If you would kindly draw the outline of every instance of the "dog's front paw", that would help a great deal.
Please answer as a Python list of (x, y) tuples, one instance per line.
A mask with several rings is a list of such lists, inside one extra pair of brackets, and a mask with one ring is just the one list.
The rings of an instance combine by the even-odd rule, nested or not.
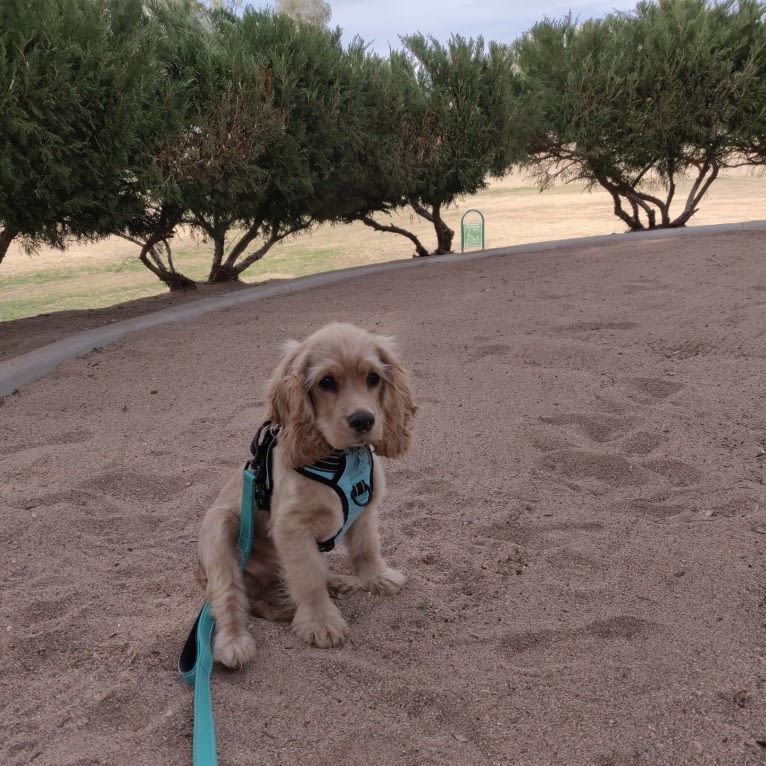
[(257, 645), (253, 636), (246, 632), (232, 636), (216, 632), (213, 643), (213, 656), (214, 660), (232, 669), (239, 669), (255, 657)]
[(406, 576), (400, 571), (387, 567), (384, 571), (368, 579), (366, 583), (366, 587), (371, 593), (379, 595), (393, 595), (399, 592), (402, 588), (406, 581)]
[(348, 633), (348, 627), (340, 612), (334, 604), (329, 603), (329, 607), (323, 607), (320, 612), (299, 607), (296, 612), (292, 625), (293, 632), (307, 642), (321, 648), (328, 648), (341, 646), (346, 640)]

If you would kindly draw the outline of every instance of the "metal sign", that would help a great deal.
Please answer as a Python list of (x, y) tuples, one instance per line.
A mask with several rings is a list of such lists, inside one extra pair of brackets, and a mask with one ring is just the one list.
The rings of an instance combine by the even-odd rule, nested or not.
[[(463, 214), (461, 221), (461, 252), (465, 252), (466, 249), (484, 249), (485, 245), (484, 232), (484, 216), (478, 209), (470, 209)], [(467, 221), (464, 219), (471, 214), (476, 214), (480, 217), (478, 221)]]

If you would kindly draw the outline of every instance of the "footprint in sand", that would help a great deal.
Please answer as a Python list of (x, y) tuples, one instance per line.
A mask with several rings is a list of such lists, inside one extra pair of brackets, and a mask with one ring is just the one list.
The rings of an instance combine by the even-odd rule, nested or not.
[(661, 475), (672, 485), (678, 487), (683, 487), (690, 486), (700, 481), (703, 475), (698, 469), (679, 460), (678, 459), (656, 459), (643, 462), (642, 466), (657, 474)]
[(26, 450), (39, 449), (43, 449), (68, 445), (87, 443), (94, 436), (92, 432), (82, 429), (78, 429), (57, 434), (47, 434), (44, 440), (36, 441), (32, 441), (25, 443), (9, 445), (0, 445), (0, 455), (16, 454)]
[(470, 357), (470, 361), (474, 362), (486, 357), (491, 357), (495, 356), (502, 357), (507, 357), (510, 351), (510, 346), (503, 344), (490, 344), (473, 347)]
[(569, 479), (595, 479), (614, 487), (637, 486), (645, 484), (651, 480), (651, 475), (645, 470), (621, 456), (578, 449), (565, 449), (546, 454), (538, 463), (543, 469), (555, 475)]
[(554, 327), (554, 330), (563, 333), (587, 333), (609, 331), (626, 331), (638, 328), (640, 324), (630, 321), (607, 321), (595, 320), (593, 321), (583, 321), (567, 325)]
[[(105, 473), (81, 484), (80, 488), (87, 491), (103, 493), (115, 499), (127, 502), (137, 502), (166, 501), (173, 498), (194, 483), (195, 473), (188, 473), (169, 475), (154, 475), (135, 472), (125, 471), (113, 473)], [(202, 476), (207, 478), (207, 474), (203, 472)]]
[(663, 400), (669, 397), (683, 389), (686, 386), (682, 383), (660, 379), (638, 377), (631, 378), (628, 382), (635, 390), (650, 397), (655, 400)]
[(599, 443), (605, 443), (618, 438), (635, 425), (636, 419), (606, 414), (593, 414), (571, 413), (539, 418), (544, 423), (575, 431), (592, 441)]
[(657, 629), (656, 624), (632, 615), (619, 615), (602, 620), (594, 621), (581, 627), (570, 629), (547, 629), (536, 631), (515, 632), (506, 634), (500, 641), (501, 651), (505, 654), (511, 656), (531, 651), (545, 651), (555, 645), (594, 639), (604, 641), (631, 641), (643, 638)]
[(644, 456), (649, 454), (655, 450), (668, 440), (666, 437), (658, 433), (643, 431), (638, 431), (628, 436), (621, 441), (619, 445), (619, 451), (623, 454), (629, 456)]

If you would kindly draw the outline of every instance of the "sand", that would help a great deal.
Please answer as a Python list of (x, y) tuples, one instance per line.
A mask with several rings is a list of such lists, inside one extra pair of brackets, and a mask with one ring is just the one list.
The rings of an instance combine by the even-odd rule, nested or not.
[[(415, 446), (406, 458), (386, 464), (390, 492), (381, 519), (384, 554), (410, 578), (402, 594), (388, 598), (356, 593), (341, 602), (352, 636), (343, 649), (321, 650), (302, 644), (283, 623), (251, 622), (261, 649), (255, 662), (241, 672), (214, 671), (213, 690), (221, 764), (327, 764), (411, 766), (438, 764), (762, 766), (766, 758), (766, 613), (766, 409), (766, 266), (762, 230), (611, 241), (544, 252), (434, 262), (265, 300), (134, 334), (59, 368), (1, 401), (0, 488), (2, 590), (0, 605), (0, 764), (174, 765), (191, 763), (192, 695), (175, 670), (178, 653), (202, 601), (193, 577), (200, 518), (233, 468), (242, 463), (263, 413), (263, 388), (283, 342), (338, 318), (396, 336), (415, 383), (419, 405)], [(1, 346), (26, 333), (23, 322), (0, 327)], [(345, 566), (341, 551), (330, 554), (335, 567)], [(51, 340), (64, 330), (50, 317)]]

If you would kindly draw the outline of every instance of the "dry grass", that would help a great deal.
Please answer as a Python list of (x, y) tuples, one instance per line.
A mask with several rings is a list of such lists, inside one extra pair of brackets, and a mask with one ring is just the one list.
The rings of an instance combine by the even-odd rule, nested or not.
[[(73, 245), (65, 252), (45, 250), (30, 256), (14, 246), (0, 266), (0, 322), (65, 309), (97, 308), (166, 292), (164, 286), (137, 261), (137, 247), (116, 237), (90, 245)], [(625, 231), (621, 222), (614, 216), (610, 197), (601, 190), (589, 192), (576, 185), (561, 186), (540, 194), (531, 182), (514, 173), (479, 193), (465, 199), (447, 212), (446, 220), (456, 231), (455, 248), (460, 246), (459, 224), (462, 213), (471, 208), (479, 208), (486, 218), (486, 248), (490, 248)], [(340, 268), (411, 257), (414, 248), (401, 236), (377, 233), (361, 224), (346, 226), (324, 226), (275, 247), (264, 260), (245, 272), (245, 282), (281, 279)], [(714, 183), (698, 214), (693, 219), (693, 225), (736, 222), (766, 218), (766, 176), (742, 170), (727, 172)], [(210, 263), (210, 245), (187, 236), (179, 236), (173, 244), (177, 268), (191, 277), (204, 280)], [(419, 219), (404, 212), (393, 222), (417, 232), (427, 246), (433, 246), (433, 234)]]

